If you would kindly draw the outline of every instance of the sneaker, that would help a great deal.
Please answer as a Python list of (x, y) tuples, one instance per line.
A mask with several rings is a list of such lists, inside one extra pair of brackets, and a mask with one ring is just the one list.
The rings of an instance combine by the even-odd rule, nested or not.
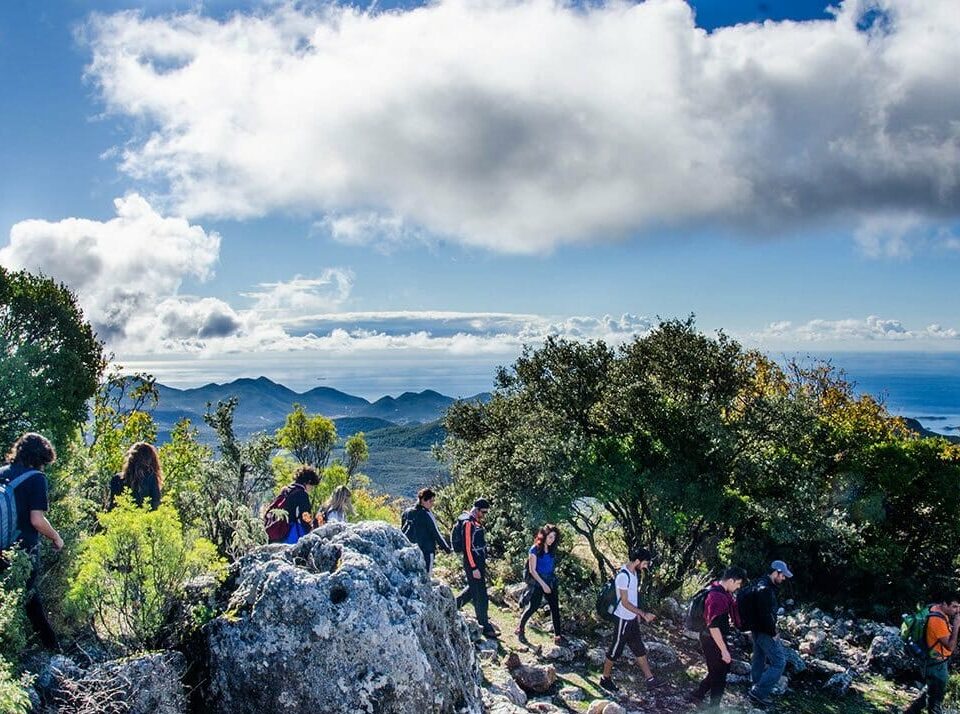
[(756, 694), (752, 688), (748, 694), (749, 701), (755, 705), (760, 708), (764, 708), (768, 707), (772, 704), (772, 700), (763, 698)]
[(557, 645), (562, 645), (567, 643), (567, 638), (562, 635), (558, 635), (554, 637), (554, 643)]
[(652, 677), (646, 680), (646, 686), (647, 690), (652, 690), (660, 687), (664, 685), (664, 681), (656, 678), (657, 677)]
[(488, 625), (482, 629), (482, 634), (486, 637), (495, 639), (499, 636), (499, 632), (494, 626)]
[(599, 686), (603, 689), (609, 692), (614, 693), (619, 692), (619, 687), (613, 682), (611, 678), (607, 677), (601, 677), (599, 681)]

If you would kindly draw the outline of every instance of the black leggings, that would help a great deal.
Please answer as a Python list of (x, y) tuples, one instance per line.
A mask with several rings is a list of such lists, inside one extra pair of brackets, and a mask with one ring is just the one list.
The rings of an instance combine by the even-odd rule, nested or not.
[(731, 664), (723, 662), (720, 650), (708, 631), (700, 634), (700, 642), (706, 661), (708, 672), (707, 676), (703, 679), (695, 693), (697, 699), (704, 699), (709, 692), (711, 703), (714, 707), (719, 705), (725, 690), (726, 679)]
[(551, 591), (549, 594), (545, 593), (539, 583), (534, 582), (530, 586), (531, 592), (528, 604), (521, 617), (519, 625), (520, 629), (523, 630), (531, 616), (539, 609), (544, 598), (545, 598), (549, 606), (551, 614), (554, 635), (557, 636), (561, 634), (561, 626), (557, 586), (555, 582), (550, 585)]
[[(31, 554), (31, 571), (24, 587), (25, 596), (24, 601), (25, 612), (38, 638), (47, 650), (59, 651), (59, 643), (55, 633), (46, 615), (44, 606), (36, 588), (39, 566), (39, 557), (35, 554)], [(0, 573), (9, 568), (9, 563), (4, 559), (0, 557)]]

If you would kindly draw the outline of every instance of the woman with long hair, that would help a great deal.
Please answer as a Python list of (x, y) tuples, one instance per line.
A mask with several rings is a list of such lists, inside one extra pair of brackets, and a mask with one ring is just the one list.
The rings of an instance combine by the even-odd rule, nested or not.
[(116, 497), (128, 489), (133, 500), (139, 508), (148, 498), (151, 510), (158, 509), (161, 500), (162, 476), (158, 453), (155, 447), (145, 442), (137, 442), (127, 451), (121, 472), (113, 477), (110, 483), (110, 497), (108, 511), (114, 507)]
[(555, 554), (560, 536), (559, 528), (553, 524), (546, 524), (538, 531), (528, 555), (525, 578), (528, 582), (528, 588), (524, 595), (526, 605), (515, 633), (523, 643), (526, 639), (525, 627), (529, 619), (539, 608), (545, 598), (550, 608), (555, 642), (560, 643), (562, 639), (555, 562)]
[(324, 506), (323, 511), (324, 523), (334, 523), (338, 522), (345, 523), (353, 511), (351, 498), (352, 496), (351, 490), (345, 485), (337, 486)]

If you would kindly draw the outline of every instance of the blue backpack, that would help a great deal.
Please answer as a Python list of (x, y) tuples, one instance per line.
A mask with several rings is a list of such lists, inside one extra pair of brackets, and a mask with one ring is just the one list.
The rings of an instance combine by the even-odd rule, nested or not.
[(0, 551), (8, 550), (17, 542), (21, 535), (18, 525), (18, 518), (15, 489), (29, 477), (40, 472), (36, 470), (28, 470), (8, 483), (0, 483)]

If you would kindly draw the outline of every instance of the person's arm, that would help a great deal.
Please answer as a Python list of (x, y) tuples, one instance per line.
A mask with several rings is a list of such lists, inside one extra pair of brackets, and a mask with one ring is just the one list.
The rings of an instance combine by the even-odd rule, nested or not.
[(620, 603), (625, 609), (641, 617), (647, 623), (654, 621), (655, 617), (652, 613), (648, 613), (629, 602), (628, 594), (628, 590), (618, 588)]
[(59, 534), (50, 523), (46, 516), (46, 512), (41, 510), (30, 510), (30, 521), (32, 526), (42, 535), (52, 542), (54, 549), (59, 551), (63, 548), (64, 542)]
[(431, 513), (427, 513), (426, 516), (432, 525), (434, 533), (434, 538), (435, 542), (441, 549), (447, 553), (451, 553), (452, 549), (441, 532), (435, 518)]
[(480, 579), (480, 574), (473, 553), (473, 525), (472, 521), (468, 519), (464, 524), (464, 538), (465, 548), (464, 548), (468, 563), (472, 571), (472, 576), (476, 579)]
[(954, 651), (956, 647), (958, 639), (958, 633), (960, 633), (960, 613), (954, 617), (950, 631), (948, 636), (941, 637), (938, 641), (940, 645), (950, 652)]
[(710, 627), (708, 631), (710, 635), (720, 652), (722, 661), (728, 665), (731, 661), (731, 656), (728, 650), (720, 629), (715, 627)]
[(721, 658), (724, 663), (729, 663), (731, 659), (729, 651), (723, 638), (722, 632), (716, 624), (718, 619), (731, 612), (732, 606), (732, 599), (727, 596), (713, 590), (707, 596), (704, 607), (705, 620), (708, 624), (708, 632), (721, 654)]
[(533, 578), (540, 586), (544, 593), (549, 594), (551, 591), (550, 587), (546, 583), (541, 577), (537, 571), (537, 556), (531, 552), (528, 556), (528, 570)]

